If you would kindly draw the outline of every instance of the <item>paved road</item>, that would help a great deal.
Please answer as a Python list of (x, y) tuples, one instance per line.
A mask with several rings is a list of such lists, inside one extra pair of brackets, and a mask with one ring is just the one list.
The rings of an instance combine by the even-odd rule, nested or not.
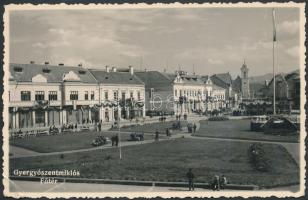
[[(114, 184), (106, 184), (84, 183), (66, 183), (46, 184), (42, 184), (39, 182), (32, 181), (28, 181), (10, 180), (10, 184), (9, 184), (11, 192), (37, 192), (41, 193), (48, 192), (89, 192), (96, 193), (113, 192), (117, 192), (121, 193), (128, 192), (194, 192), (187, 189), (189, 188), (177, 187), (167, 187), (145, 186), (122, 185)], [(287, 187), (281, 187), (270, 189), (265, 189), (261, 191), (288, 191), (295, 192), (299, 191), (299, 185)], [(200, 188), (196, 188), (195, 191), (198, 192), (209, 192), (212, 190)], [(231, 190), (224, 190), (220, 192), (227, 191), (233, 191)]]
[[(41, 184), (40, 182), (30, 181), (21, 181), (13, 180), (15, 181), (10, 180), (10, 192), (38, 192), (42, 193), (47, 192), (103, 192), (157, 192), (161, 192), (190, 191), (186, 188), (176, 187), (167, 187), (145, 186), (120, 185), (116, 184), (106, 184), (84, 183), (67, 183), (45, 184)], [(200, 188), (196, 188), (195, 192), (196, 191), (210, 191)]]

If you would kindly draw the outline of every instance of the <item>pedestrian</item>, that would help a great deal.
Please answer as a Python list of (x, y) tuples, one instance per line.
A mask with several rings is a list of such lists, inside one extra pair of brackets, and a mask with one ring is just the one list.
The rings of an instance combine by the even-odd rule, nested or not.
[(98, 125), (98, 131), (101, 132), (101, 122), (99, 122)]
[(212, 189), (213, 191), (218, 190), (219, 192), (220, 188), (219, 181), (219, 176), (217, 175), (216, 174), (213, 178), (212, 182), (211, 186), (212, 184)]
[(169, 137), (170, 136), (169, 133), (169, 128), (167, 128), (166, 131), (166, 136)]
[(194, 133), (196, 132), (196, 128), (197, 128), (196, 124), (194, 123), (193, 127)]
[(222, 175), (219, 179), (219, 183), (221, 184), (219, 184), (221, 189), (225, 189), (225, 187), (227, 184), (227, 177), (226, 179), (225, 175)]
[(155, 135), (155, 141), (158, 141), (159, 139), (159, 133), (157, 129), (156, 128)]
[(119, 142), (119, 138), (117, 134), (115, 137), (116, 137), (115, 143), (116, 141), (116, 146), (118, 146)]
[(186, 174), (186, 176), (188, 180), (188, 185), (189, 191), (193, 190), (194, 192), (194, 177), (195, 179), (193, 172), (192, 174), (192, 170), (190, 167), (188, 171)]

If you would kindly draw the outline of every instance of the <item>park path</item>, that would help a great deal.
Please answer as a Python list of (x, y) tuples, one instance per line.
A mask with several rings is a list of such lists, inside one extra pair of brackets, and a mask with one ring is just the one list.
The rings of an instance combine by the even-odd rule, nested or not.
[[(44, 156), (57, 155), (64, 154), (77, 153), (90, 151), (107, 149), (114, 148), (120, 148), (116, 146), (112, 146), (110, 143), (105, 145), (97, 147), (93, 147), (84, 149), (80, 149), (64, 151), (57, 152), (43, 153), (33, 151), (23, 148), (10, 145), (10, 152), (13, 152), (13, 155), (9, 157), (11, 158), (15, 158), (32, 157)], [(121, 147), (128, 146), (138, 145), (147, 144), (151, 143), (156, 142), (153, 138), (149, 140), (139, 141), (121, 141), (120, 144)], [(169, 138), (159, 139), (158, 143), (159, 142), (162, 141), (166, 141), (171, 139), (175, 139), (183, 136), (180, 134), (174, 134)], [(153, 133), (143, 133), (146, 134), (153, 135)], [(119, 132), (122, 133), (128, 133), (126, 132)], [(118, 132), (114, 132), (112, 133), (116, 133)], [(111, 132), (113, 131), (108, 131)]]
[[(299, 166), (299, 159), (300, 161), (299, 152), (299, 143), (284, 142), (278, 141), (269, 141), (249, 139), (224, 138), (214, 137), (208, 137), (206, 136), (198, 137), (187, 133), (187, 128), (185, 127), (181, 133), (173, 134), (170, 138), (166, 139), (160, 139), (160, 141), (164, 141), (172, 139), (182, 138), (182, 137), (194, 139), (222, 141), (250, 142), (248, 143), (256, 142), (274, 144), (279, 144), (284, 146)], [(112, 144), (108, 144), (103, 146), (84, 149), (71, 150), (65, 151), (45, 153), (41, 153), (22, 148), (20, 147), (10, 146), (10, 152), (13, 152), (13, 155), (9, 157), (11, 158), (34, 157), (41, 156), (48, 156), (53, 155), (66, 154), (84, 152), (97, 150), (101, 149), (118, 148), (110, 145)], [(121, 147), (136, 145), (148, 144), (156, 141), (153, 138), (152, 140), (138, 141), (121, 141)], [(196, 124), (197, 128), (198, 131), (200, 127), (200, 118), (196, 117), (193, 117), (188, 119), (189, 122)], [(146, 134), (153, 135), (153, 133), (143, 133)], [(107, 131), (115, 133), (118, 131)], [(129, 133), (127, 132), (121, 131), (121, 133)]]

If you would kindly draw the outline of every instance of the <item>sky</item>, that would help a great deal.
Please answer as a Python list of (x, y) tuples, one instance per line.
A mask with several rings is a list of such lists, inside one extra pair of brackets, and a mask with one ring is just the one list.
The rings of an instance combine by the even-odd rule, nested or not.
[[(76, 66), (81, 63), (88, 68), (105, 68), (105, 66), (127, 67), (131, 65), (136, 69), (145, 70), (155, 70), (171, 72), (180, 69), (192, 73), (208, 75), (230, 72), (232, 76), (240, 75), (240, 70), (244, 59), (249, 69), (249, 75), (254, 76), (272, 72), (272, 45), (273, 31), (272, 8), (152, 8), (150, 9), (116, 9), (72, 10), (51, 10), (11, 11), (9, 16), (10, 48), (10, 63), (28, 63), (32, 61), (39, 63), (49, 62), (53, 64), (63, 63), (67, 65)], [(276, 8), (276, 20), (277, 42), (275, 43), (276, 67), (276, 72), (288, 72), (299, 68), (299, 8)]]

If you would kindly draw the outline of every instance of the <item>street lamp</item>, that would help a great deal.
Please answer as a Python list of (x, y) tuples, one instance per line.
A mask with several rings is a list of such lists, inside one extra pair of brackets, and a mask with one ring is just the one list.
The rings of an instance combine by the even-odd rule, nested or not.
[(121, 115), (120, 110), (119, 99), (120, 89), (118, 89), (117, 100), (118, 115), (117, 118), (118, 134), (118, 141), (119, 155), (120, 161), (122, 158), (121, 144), (120, 129), (120, 113)]

